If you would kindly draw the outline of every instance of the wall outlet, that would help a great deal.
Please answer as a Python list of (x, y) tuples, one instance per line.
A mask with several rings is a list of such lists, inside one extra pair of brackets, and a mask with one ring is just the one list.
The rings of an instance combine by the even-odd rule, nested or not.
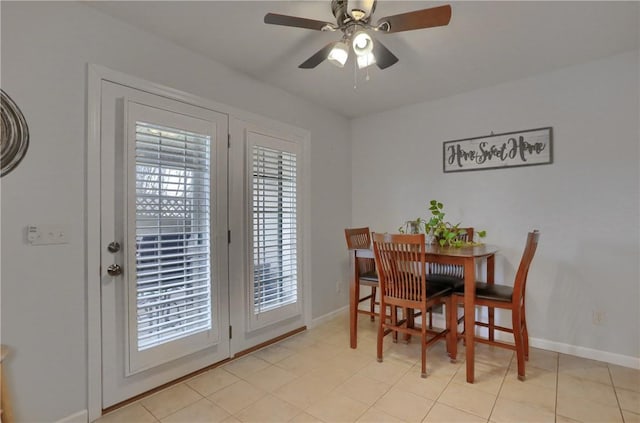
[(604, 311), (600, 310), (594, 310), (592, 313), (592, 323), (595, 325), (601, 325), (604, 321), (606, 317), (606, 313)]

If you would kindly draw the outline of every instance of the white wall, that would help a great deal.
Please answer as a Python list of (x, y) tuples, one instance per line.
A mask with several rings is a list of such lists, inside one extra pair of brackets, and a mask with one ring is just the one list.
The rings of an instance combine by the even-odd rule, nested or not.
[[(344, 294), (336, 294), (335, 281), (343, 279), (345, 253), (342, 232), (351, 219), (349, 123), (346, 119), (285, 92), (258, 82), (202, 57), (117, 21), (87, 6), (70, 2), (16, 3), (3, 1), (1, 5), (2, 25), (1, 84), (21, 108), (28, 122), (31, 138), (28, 153), (18, 168), (2, 179), (2, 268), (2, 343), (10, 345), (14, 351), (6, 369), (15, 402), (16, 414), (20, 421), (54, 421), (86, 408), (87, 374), (85, 256), (85, 211), (86, 95), (87, 63), (94, 63), (309, 130), (311, 134), (311, 247), (314, 254), (312, 270), (313, 292), (312, 315), (316, 318), (345, 304)], [(32, 223), (63, 223), (73, 226), (69, 245), (31, 247), (25, 241), (25, 226)]]
[[(636, 51), (601, 60), (436, 101), (420, 104), (354, 120), (352, 124), (353, 225), (368, 225), (376, 231), (394, 231), (405, 220), (427, 215), (426, 204), (431, 198), (443, 201), (450, 220), (488, 230), (487, 241), (501, 248), (496, 265), (496, 281), (512, 283), (528, 230), (535, 228), (541, 229), (540, 245), (530, 271), (527, 291), (527, 310), (531, 336), (552, 345), (569, 344), (584, 353), (590, 349), (629, 357), (640, 358), (639, 191), (639, 59)], [(442, 170), (442, 141), (536, 128), (553, 126), (554, 163), (550, 165), (444, 174)], [(600, 326), (592, 323), (592, 311), (602, 311), (606, 316)]]

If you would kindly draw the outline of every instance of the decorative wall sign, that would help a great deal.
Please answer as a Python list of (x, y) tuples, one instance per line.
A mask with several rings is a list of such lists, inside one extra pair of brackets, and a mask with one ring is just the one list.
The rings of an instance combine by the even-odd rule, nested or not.
[(443, 142), (443, 169), (444, 173), (522, 166), (548, 164), (552, 163), (552, 127), (527, 130), (459, 140)]
[(29, 133), (26, 121), (20, 109), (4, 91), (0, 89), (0, 113), (1, 117), (0, 142), (0, 177), (6, 175), (18, 165), (26, 153), (29, 142)]

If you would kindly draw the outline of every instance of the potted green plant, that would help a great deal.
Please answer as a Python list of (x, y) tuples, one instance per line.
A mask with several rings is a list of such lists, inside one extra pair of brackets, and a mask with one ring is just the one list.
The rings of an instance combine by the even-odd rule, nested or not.
[[(426, 220), (420, 217), (415, 220), (411, 220), (404, 223), (398, 230), (402, 233), (421, 233), (423, 227), (424, 233), (436, 240), (442, 246), (460, 247), (474, 244), (473, 240), (465, 241), (461, 239), (461, 235), (466, 234), (465, 230), (459, 229), (461, 223), (453, 224), (445, 220), (444, 204), (436, 200), (430, 200), (429, 205), (430, 218)], [(484, 238), (487, 232), (483, 230), (476, 232), (479, 238)]]
[[(461, 247), (466, 245), (473, 244), (473, 240), (463, 241), (460, 236), (465, 234), (464, 230), (459, 229), (460, 223), (452, 224), (444, 219), (445, 218), (444, 207), (442, 203), (436, 200), (431, 200), (429, 204), (429, 210), (431, 213), (431, 217), (425, 227), (425, 233), (431, 233), (439, 243), (442, 246), (448, 245), (454, 247)], [(486, 231), (477, 231), (478, 237), (483, 238), (486, 236)]]
[(420, 217), (419, 217), (414, 220), (405, 221), (403, 225), (398, 228), (399, 233), (418, 234), (424, 232), (424, 228), (427, 222)]

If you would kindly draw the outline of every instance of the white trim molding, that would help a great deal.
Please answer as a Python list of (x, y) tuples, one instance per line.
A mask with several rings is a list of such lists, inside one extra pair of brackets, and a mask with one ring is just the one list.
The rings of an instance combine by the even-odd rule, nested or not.
[(347, 314), (349, 310), (349, 305), (347, 305), (338, 309), (316, 318), (310, 321), (308, 328), (310, 329), (318, 326), (329, 321), (338, 316), (343, 314)]
[(65, 417), (64, 418), (57, 421), (56, 423), (87, 423), (88, 421), (88, 410), (85, 409)]
[(636, 369), (640, 369), (640, 357), (627, 356), (620, 354), (578, 346), (537, 338), (530, 338), (530, 346), (537, 348), (594, 360), (601, 361), (625, 367)]
[[(529, 337), (530, 346), (536, 348), (584, 358), (635, 369), (640, 369), (640, 357), (628, 356), (616, 353), (563, 343), (540, 338)], [(496, 331), (495, 338), (501, 341), (513, 343), (513, 337), (509, 334)], [(486, 332), (486, 328), (479, 328), (482, 330)]]

